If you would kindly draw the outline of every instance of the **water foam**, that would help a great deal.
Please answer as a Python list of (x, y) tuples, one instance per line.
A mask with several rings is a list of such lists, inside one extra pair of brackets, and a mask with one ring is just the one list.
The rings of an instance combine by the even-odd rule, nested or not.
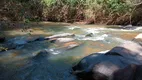
[(94, 41), (103, 40), (109, 36), (106, 34), (102, 34), (104, 35), (96, 35), (92, 37), (87, 37), (84, 35), (76, 35), (76, 39), (79, 40), (89, 40)]
[(69, 29), (72, 30), (77, 29), (82, 27), (74, 26), (65, 26)]
[(61, 51), (54, 49), (56, 48), (53, 48), (49, 49), (45, 49), (46, 51), (51, 53), (52, 54), (56, 55), (61, 53)]
[(95, 28), (87, 28), (82, 30), (85, 31), (83, 32), (95, 34), (100, 33), (99, 29)]

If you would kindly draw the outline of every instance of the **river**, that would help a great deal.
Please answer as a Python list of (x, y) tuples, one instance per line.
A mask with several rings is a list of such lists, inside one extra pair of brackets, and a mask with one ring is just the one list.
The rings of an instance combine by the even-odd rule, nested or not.
[[(59, 34), (69, 33), (75, 35), (71, 37), (75, 40), (71, 42), (73, 43), (77, 43), (80, 45), (76, 47), (71, 49), (66, 50), (64, 47), (67, 44), (63, 43), (49, 43), (51, 42), (45, 40), (43, 41), (37, 41), (25, 44), (25, 45), (19, 48), (14, 49), (2, 52), (0, 52), (0, 80), (76, 80), (75, 76), (71, 74), (70, 75), (71, 67), (74, 65), (82, 58), (90, 54), (102, 51), (106, 51), (109, 50), (115, 46), (120, 44), (126, 41), (131, 41), (134, 37), (140, 33), (142, 33), (142, 28), (138, 27), (134, 29), (130, 28), (125, 29), (118, 26), (113, 26), (93, 25), (76, 25), (70, 24), (50, 23), (40, 23), (42, 24), (32, 25), (27, 25), (29, 26), (26, 30), (20, 29), (22, 28), (12, 29), (6, 29), (2, 31), (0, 31), (4, 36), (7, 36), (7, 40), (11, 39), (12, 38), (20, 38), (24, 39), (28, 37), (28, 38), (43, 37)], [(38, 53), (43, 50), (45, 50), (50, 53), (47, 54), (43, 53), (44, 54)], [(0, 45), (4, 45), (2, 42)]]

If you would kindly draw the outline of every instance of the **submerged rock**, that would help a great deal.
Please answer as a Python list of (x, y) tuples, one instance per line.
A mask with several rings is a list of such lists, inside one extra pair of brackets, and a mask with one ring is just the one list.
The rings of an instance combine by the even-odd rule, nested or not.
[(79, 46), (80, 44), (76, 42), (68, 42), (64, 44), (63, 47), (66, 47), (68, 49), (72, 49)]
[(5, 47), (7, 47), (9, 49), (22, 49), (20, 48), (24, 47), (24, 45), (27, 45), (25, 44), (37, 41), (43, 41), (46, 39), (43, 37), (38, 37), (26, 36), (22, 36), (20, 37), (16, 37), (11, 39), (6, 42), (4, 43), (6, 43)]
[(74, 34), (72, 33), (62, 33), (64, 34), (59, 34), (47, 37), (44, 39), (49, 39), (56, 38), (67, 37), (74, 36)]
[(57, 38), (56, 41), (58, 43), (64, 43), (74, 41), (76, 39), (70, 38)]
[(70, 37), (74, 35), (75, 34), (69, 33), (62, 33), (64, 34), (59, 34), (47, 37), (38, 37), (26, 36), (16, 37), (11, 39), (6, 42), (5, 41), (6, 45), (4, 47), (8, 48), (9, 49), (22, 49), (20, 48), (24, 47), (25, 44), (37, 41), (41, 41), (48, 40), (53, 43), (55, 42), (60, 43), (64, 43), (69, 42), (75, 40), (72, 38), (63, 38), (66, 37)]
[(119, 26), (120, 28), (125, 29), (132, 30), (137, 28), (131, 25), (127, 25), (125, 26)]
[(47, 49), (45, 50), (53, 54), (57, 54), (64, 53), (64, 52), (77, 47), (80, 46), (80, 43), (74, 42), (73, 41), (71, 42), (63, 43), (59, 44), (59, 48), (55, 48)]
[(22, 40), (14, 40), (13, 39), (9, 40), (8, 43), (7, 41), (5, 46), (9, 49), (14, 49), (22, 47), (24, 44), (29, 43), (25, 40), (20, 39)]
[(12, 44), (15, 45), (23, 45), (27, 43), (29, 43), (25, 40), (16, 40), (15, 42), (14, 40)]

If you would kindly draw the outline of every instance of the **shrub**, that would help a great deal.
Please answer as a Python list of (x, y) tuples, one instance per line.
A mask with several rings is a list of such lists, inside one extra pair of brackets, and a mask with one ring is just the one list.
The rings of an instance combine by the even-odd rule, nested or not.
[[(5, 2), (3, 6), (3, 8), (5, 8), (4, 6), (6, 6), (7, 11), (6, 14), (2, 14), (0, 15), (4, 15), (12, 20), (16, 20), (27, 21), (27, 20), (32, 21), (43, 21), (41, 20), (48, 21), (61, 21), (70, 22), (86, 20), (92, 18), (90, 19), (94, 19), (95, 23), (115, 24), (119, 24), (119, 22), (122, 22), (124, 24), (123, 22), (129, 23), (128, 20), (131, 15), (131, 12), (133, 8), (134, 7), (127, 3), (129, 1), (123, 0), (5, 0)], [(3, 10), (2, 10), (3, 12), (5, 11)]]

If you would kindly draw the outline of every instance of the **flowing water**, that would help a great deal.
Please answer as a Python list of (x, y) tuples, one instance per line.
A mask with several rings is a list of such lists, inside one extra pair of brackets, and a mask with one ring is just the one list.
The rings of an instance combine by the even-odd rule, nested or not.
[[(122, 29), (116, 26), (107, 26), (87, 25), (63, 25), (56, 23), (52, 23), (54, 24), (46, 24), (33, 26), (25, 31), (21, 29), (12, 30), (5, 30), (0, 32), (4, 34), (3, 35), (7, 36), (7, 39), (10, 39), (14, 37), (23, 39), (29, 37), (27, 38), (43, 37), (58, 34), (69, 33), (73, 33), (74, 35), (72, 38), (76, 40), (74, 42), (81, 44), (79, 46), (72, 49), (65, 50), (67, 49), (63, 48), (66, 45), (63, 43), (49, 43), (51, 42), (45, 40), (43, 41), (38, 41), (26, 44), (20, 48), (15, 49), (2, 52), (0, 52), (0, 80), (76, 80), (75, 76), (71, 74), (70, 75), (71, 67), (74, 65), (82, 58), (90, 54), (102, 51), (106, 51), (109, 50), (115, 46), (120, 44), (126, 41), (130, 41), (138, 34), (142, 32), (142, 28), (130, 29)], [(49, 53), (42, 53), (44, 54), (38, 53), (43, 50), (49, 51)]]

